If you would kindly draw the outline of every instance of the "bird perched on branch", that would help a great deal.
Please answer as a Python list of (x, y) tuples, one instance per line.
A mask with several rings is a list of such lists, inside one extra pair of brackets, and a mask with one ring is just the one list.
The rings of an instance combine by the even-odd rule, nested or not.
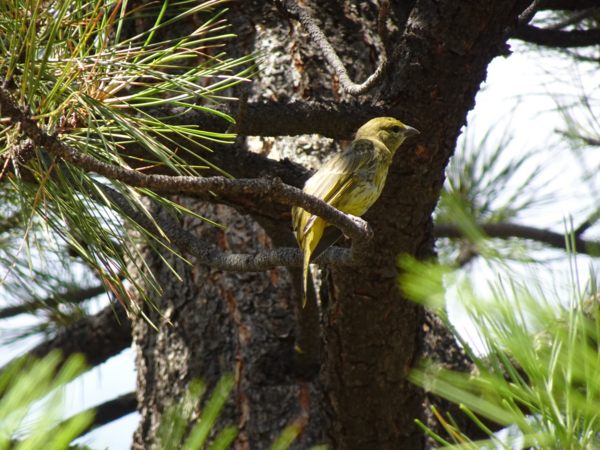
[[(362, 216), (378, 198), (383, 188), (392, 159), (396, 150), (407, 137), (419, 134), (417, 130), (389, 117), (381, 117), (369, 121), (358, 130), (355, 140), (341, 152), (335, 155), (306, 182), (303, 191), (323, 200), (330, 205), (347, 214)], [(310, 262), (321, 254), (342, 236), (341, 230), (331, 226), (320, 218), (298, 207), (292, 209), (294, 227), (298, 243), (304, 254), (303, 265), (303, 280), (302, 289), (303, 307), (306, 303), (308, 270)]]

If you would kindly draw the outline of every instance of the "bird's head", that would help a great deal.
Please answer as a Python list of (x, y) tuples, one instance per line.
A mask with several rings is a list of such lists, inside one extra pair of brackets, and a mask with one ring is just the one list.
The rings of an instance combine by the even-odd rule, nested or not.
[(414, 135), (418, 135), (419, 131), (391, 117), (381, 117), (370, 120), (357, 131), (356, 139), (375, 139), (383, 142), (393, 154), (406, 138)]

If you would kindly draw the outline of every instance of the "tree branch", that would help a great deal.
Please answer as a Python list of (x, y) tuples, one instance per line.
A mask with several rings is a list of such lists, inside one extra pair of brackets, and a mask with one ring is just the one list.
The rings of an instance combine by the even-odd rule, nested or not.
[[(334, 70), (340, 85), (348, 94), (357, 96), (364, 94), (379, 84), (383, 77), (388, 66), (388, 59), (383, 56), (381, 64), (371, 76), (363, 83), (359, 85), (352, 82), (342, 62), (322, 31), (315, 23), (308, 13), (302, 9), (294, 0), (284, 0), (284, 8), (281, 7), (281, 1), (277, 0), (275, 4), (281, 10), (291, 18), (300, 22), (308, 33), (312, 41), (318, 45), (324, 57)], [(380, 24), (385, 27), (386, 16), (388, 9), (388, 5), (382, 6), (380, 16)], [(384, 47), (387, 51), (386, 39), (387, 33), (383, 33), (382, 40), (384, 43)]]
[(580, 236), (586, 232), (590, 228), (600, 219), (600, 209), (596, 209), (593, 213), (588, 216), (588, 218), (577, 227), (574, 232), (575, 236)]
[(574, 30), (568, 31), (540, 28), (529, 25), (518, 28), (518, 29), (513, 37), (520, 40), (538, 45), (559, 48), (581, 47), (592, 46), (600, 44), (600, 28), (594, 28), (586, 30)]
[(29, 351), (26, 355), (42, 359), (53, 350), (57, 349), (61, 351), (64, 360), (74, 354), (79, 353), (85, 356), (87, 364), (94, 367), (104, 362), (130, 346), (132, 341), (131, 323), (124, 308), (119, 306), (115, 308), (109, 305), (96, 315), (87, 317), (69, 326), (57, 333), (55, 337), (43, 342)]
[[(293, 136), (307, 134), (318, 134), (333, 139), (348, 140), (353, 138), (357, 129), (372, 118), (383, 116), (391, 116), (407, 122), (408, 113), (399, 107), (382, 107), (365, 104), (344, 102), (340, 103), (323, 99), (311, 101), (286, 103), (280, 102), (249, 102), (236, 131), (240, 136)], [(183, 145), (190, 149), (191, 153), (185, 152), (180, 155), (185, 162), (197, 165), (199, 155), (237, 178), (257, 178), (267, 176), (281, 178), (283, 182), (292, 186), (302, 187), (309, 174), (306, 170), (288, 160), (276, 161), (249, 151), (241, 145), (224, 145), (211, 142), (210, 146), (213, 152), (173, 135), (174, 145)], [(212, 113), (181, 107), (148, 108), (147, 114), (170, 125), (196, 126), (205, 131), (225, 132), (231, 123)], [(133, 142), (123, 144), (121, 154), (128, 159), (133, 167), (140, 167), (147, 164), (137, 159), (153, 159), (142, 145)], [(144, 172), (154, 174), (173, 174), (165, 165), (158, 165)], [(224, 104), (214, 109), (236, 117), (236, 110), (232, 104)]]
[[(298, 267), (302, 266), (302, 254), (300, 250), (293, 248), (281, 248), (254, 254), (228, 254), (207, 244), (178, 225), (170, 216), (164, 217), (153, 215), (151, 219), (143, 212), (134, 208), (128, 200), (115, 190), (107, 186), (98, 184), (108, 198), (126, 215), (150, 233), (158, 237), (165, 235), (173, 244), (186, 253), (195, 257), (202, 263), (221, 270), (240, 272), (251, 272), (268, 270), (277, 266)], [(316, 263), (322, 263), (338, 265), (355, 265), (359, 263), (370, 248), (369, 243), (371, 233), (367, 223), (358, 218), (348, 216), (337, 210), (329, 211), (324, 210), (326, 216), (336, 218), (329, 223), (344, 221), (344, 229), (349, 232), (348, 236), (353, 238), (353, 244), (350, 250), (335, 247), (330, 249), (314, 261)], [(221, 178), (228, 183), (249, 182), (249, 192), (253, 183), (259, 187), (267, 186), (266, 192), (279, 187), (284, 196), (283, 189), (292, 189), (303, 194), (298, 190), (274, 181), (266, 180), (232, 180)], [(237, 188), (244, 189), (243, 184), (237, 183)], [(348, 220), (352, 226), (347, 227)], [(329, 218), (322, 217), (329, 222)]]
[(542, 10), (568, 10), (572, 11), (585, 9), (599, 6), (597, 0), (545, 0), (542, 6)]
[(590, 16), (600, 12), (600, 8), (596, 7), (592, 7), (575, 13), (563, 20), (547, 27), (546, 29), (551, 30), (560, 30), (566, 27), (577, 23), (585, 19)]
[(92, 288), (71, 290), (64, 293), (59, 293), (53, 294), (42, 300), (37, 300), (29, 301), (24, 304), (0, 309), (0, 319), (10, 318), (20, 314), (32, 312), (42, 308), (54, 308), (64, 303), (68, 303), (77, 304), (106, 292), (105, 286), (100, 285)]
[[(406, 122), (416, 120), (399, 107), (379, 107), (357, 103), (338, 103), (326, 100), (285, 103), (282, 102), (252, 103), (246, 104), (246, 111), (237, 128), (238, 135), (247, 136), (293, 136), (307, 134), (319, 134), (328, 138), (348, 140), (353, 138), (357, 129), (372, 118), (383, 116), (395, 117)], [(184, 138), (172, 135), (173, 142), (163, 142), (170, 146), (184, 146), (191, 151), (181, 153), (180, 157), (189, 164), (198, 164), (198, 155), (237, 178), (280, 177), (284, 183), (301, 188), (309, 175), (306, 170), (288, 160), (276, 161), (247, 150), (243, 145), (226, 145), (210, 142), (211, 151)], [(212, 113), (179, 107), (166, 107), (147, 111), (151, 116), (168, 124), (182, 126), (195, 126), (202, 130), (218, 132), (225, 132), (230, 123)], [(138, 160), (154, 159), (142, 145), (133, 142), (122, 145), (121, 155), (129, 160), (132, 167), (141, 167), (148, 164)], [(174, 174), (166, 165), (158, 165), (144, 172), (152, 174)], [(217, 110), (232, 115), (237, 115), (232, 105), (220, 105)], [(218, 173), (209, 170), (205, 172), (210, 175)]]
[[(358, 103), (338, 103), (327, 100), (285, 103), (281, 102), (251, 103), (246, 104), (246, 111), (236, 130), (242, 136), (293, 136), (307, 134), (319, 134), (326, 137), (345, 140), (352, 139), (357, 129), (372, 118), (383, 116), (395, 117), (405, 122), (417, 120), (399, 107), (379, 107)], [(286, 184), (301, 188), (308, 177), (308, 171), (287, 159), (276, 161), (247, 150), (243, 145), (226, 145), (210, 142), (211, 151), (173, 134), (173, 142), (164, 143), (171, 146), (183, 145), (191, 151), (181, 153), (180, 157), (189, 164), (198, 164), (198, 155), (237, 178), (279, 177)], [(225, 132), (230, 123), (212, 113), (179, 107), (166, 107), (147, 111), (151, 116), (172, 125), (195, 126), (205, 131)], [(145, 166), (144, 160), (153, 158), (142, 145), (134, 142), (122, 145), (121, 155), (128, 158), (133, 168)], [(144, 172), (151, 174), (174, 174), (164, 165), (158, 165)], [(221, 105), (216, 109), (230, 115), (238, 115), (231, 105)], [(217, 171), (206, 170), (207, 175), (218, 175)], [(249, 212), (256, 214), (256, 210), (248, 209)]]
[[(134, 187), (150, 189), (171, 194), (219, 192), (242, 196), (266, 196), (271, 200), (300, 207), (342, 230), (354, 242), (350, 251), (338, 248), (330, 249), (314, 262), (342, 265), (357, 265), (367, 253), (372, 232), (367, 223), (359, 218), (346, 215), (323, 201), (291, 186), (284, 185), (280, 180), (253, 179), (249, 180), (234, 180), (221, 177), (204, 178), (181, 176), (148, 175), (110, 165), (78, 151), (40, 129), (35, 121), (17, 107), (6, 90), (0, 87), (0, 106), (4, 114), (20, 124), (23, 133), (39, 147), (89, 172), (94, 172), (112, 180), (117, 180)], [(233, 271), (264, 271), (279, 265), (299, 267), (302, 263), (302, 253), (297, 249), (281, 249), (250, 255), (230, 255), (212, 247), (182, 228), (171, 219), (154, 216), (152, 220), (143, 212), (133, 207), (129, 201), (114, 189), (97, 183), (114, 205), (118, 206), (120, 210), (150, 233), (160, 238), (164, 234), (172, 243), (210, 267)]]
[(352, 138), (358, 128), (371, 119), (382, 116), (391, 116), (403, 119), (406, 114), (403, 109), (396, 107), (383, 107), (360, 103), (338, 102), (322, 99), (313, 101), (284, 103), (280, 102), (248, 103), (245, 115), (238, 130), (240, 135), (271, 136), (291, 136), (307, 134), (318, 134), (328, 138), (344, 140)]
[(535, 15), (542, 7), (546, 0), (534, 0), (532, 4), (521, 13), (518, 20), (518, 28), (529, 24)]
[[(240, 119), (236, 126), (236, 133), (243, 136), (293, 136), (307, 134), (316, 134), (335, 139), (349, 139), (353, 137), (357, 129), (372, 118), (383, 116), (393, 116), (402, 120), (406, 113), (402, 108), (391, 106), (377, 106), (356, 102), (338, 102), (322, 99), (307, 101), (281, 102), (274, 101), (264, 102), (247, 102), (245, 109), (235, 108), (233, 103), (219, 105), (213, 109)], [(195, 125), (204, 131), (225, 132), (231, 123), (209, 112), (181, 107), (166, 107), (148, 109), (148, 114), (169, 124), (186, 125)]]
[[(541, 229), (509, 223), (499, 223), (495, 224), (483, 224), (478, 226), (491, 238), (509, 239), (513, 237), (532, 240), (547, 244), (555, 248), (566, 250), (567, 247), (565, 235), (548, 230)], [(600, 242), (592, 241), (587, 241), (575, 235), (574, 240), (574, 249), (570, 248), (571, 244), (569, 241), (569, 250), (596, 257), (600, 255)], [(465, 236), (458, 226), (451, 224), (436, 224), (434, 231), (436, 238), (461, 238)]]
[(504, 31), (503, 35), (503, 39), (507, 40), (515, 36), (518, 30), (523, 27), (528, 25), (535, 15), (542, 7), (545, 3), (546, 0), (534, 0), (529, 7), (524, 10), (519, 16), (515, 26), (508, 26)]
[(137, 400), (135, 392), (131, 392), (120, 396), (116, 398), (91, 408), (85, 412), (91, 411), (95, 414), (92, 422), (78, 437), (83, 436), (93, 430), (137, 411)]

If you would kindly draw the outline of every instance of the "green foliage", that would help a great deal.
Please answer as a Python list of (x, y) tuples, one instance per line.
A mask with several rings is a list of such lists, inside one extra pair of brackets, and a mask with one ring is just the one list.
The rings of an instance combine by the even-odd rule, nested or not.
[[(487, 441), (473, 442), (456, 426), (451, 415), (444, 418), (442, 412), (434, 411), (453, 442), (429, 432), (447, 448), (501, 448), (580, 449), (598, 448), (600, 444), (600, 357), (600, 309), (594, 283), (581, 290), (573, 281), (568, 304), (555, 303), (548, 292), (511, 279), (505, 279), (490, 285), (491, 296), (484, 301), (464, 278), (449, 277), (449, 269), (434, 265), (418, 263), (407, 258), (402, 263), (405, 272), (400, 281), (410, 298), (439, 310), (441, 317), (452, 330), (444, 310), (443, 295), (451, 285), (456, 292), (474, 324), (485, 351), (483, 355), (476, 353), (456, 334), (465, 351), (475, 364), (476, 370), (469, 374), (452, 372), (425, 360), (410, 376), (411, 381), (434, 393), (458, 404), (490, 437)], [(483, 417), (504, 427), (511, 427), (512, 436), (502, 439), (495, 435), (479, 420)]]
[[(81, 262), (71, 258), (65, 258), (65, 249), (52, 236), (47, 229), (30, 227), (27, 242), (22, 239), (27, 226), (27, 218), (24, 219), (17, 208), (19, 201), (16, 191), (9, 186), (0, 186), (0, 196), (4, 202), (0, 206), (0, 265), (3, 269), (0, 275), (2, 297), (6, 300), (24, 305), (30, 310), (38, 309), (37, 317), (46, 319), (33, 326), (27, 326), (11, 332), (4, 330), (0, 331), (0, 343), (10, 342), (37, 333), (51, 334), (59, 328), (79, 319), (84, 313), (78, 305), (72, 304), (58, 309), (59, 294), (98, 284), (89, 269)], [(56, 298), (57, 303), (49, 304)]]
[[(235, 378), (233, 374), (223, 376), (215, 388), (209, 399), (202, 406), (200, 416), (195, 415), (206, 389), (206, 385), (203, 381), (197, 380), (191, 383), (185, 395), (177, 402), (170, 403), (161, 418), (161, 423), (157, 434), (158, 438), (153, 447), (157, 450), (173, 449), (194, 450), (205, 448), (209, 450), (225, 450), (236, 438), (238, 434), (238, 428), (232, 425), (226, 426), (216, 434), (215, 429), (215, 423), (235, 384)], [(294, 441), (303, 429), (300, 423), (293, 423), (286, 427), (271, 445), (270, 450), (286, 450)], [(196, 424), (186, 436), (188, 425), (197, 417)], [(326, 450), (326, 447), (312, 447), (312, 450)], [(208, 439), (212, 434), (212, 444), (206, 446)]]
[[(63, 405), (63, 386), (86, 370), (83, 358), (79, 356), (70, 358), (58, 369), (61, 358), (56, 351), (43, 360), (34, 362), (21, 359), (14, 362), (2, 370), (0, 374), (0, 450), (12, 448), (19, 450), (35, 449), (60, 450), (70, 448), (69, 443), (82, 433), (91, 422), (94, 416), (90, 413), (82, 414), (60, 423)], [(34, 414), (37, 418), (34, 423), (26, 423), (33, 409), (41, 398), (45, 400), (42, 405)]]
[[(158, 438), (153, 448), (160, 449), (176, 449), (191, 450), (202, 449), (207, 441), (220, 412), (224, 405), (235, 383), (234, 375), (230, 374), (224, 376), (217, 385), (211, 396), (205, 404), (195, 426), (190, 432), (186, 440), (184, 439), (188, 425), (193, 419), (202, 397), (207, 387), (204, 382), (197, 380), (191, 383), (187, 392), (179, 401), (167, 407), (161, 419), (161, 423), (157, 434)], [(216, 436), (210, 446), (206, 447), (210, 450), (226, 449), (237, 437), (238, 431), (237, 426), (226, 426)]]
[[(221, 41), (235, 36), (225, 32), (226, 26), (215, 9), (223, 1), (213, 0), (192, 7), (189, 1), (167, 1), (133, 10), (122, 0), (68, 1), (7, 0), (0, 3), (0, 81), (43, 130), (56, 136), (76, 150), (119, 168), (137, 170), (160, 165), (177, 174), (199, 176), (210, 164), (197, 155), (198, 165), (186, 163), (183, 156), (190, 152), (186, 143), (232, 142), (234, 135), (203, 131), (194, 126), (176, 126), (168, 123), (168, 118), (149, 114), (149, 108), (178, 107), (177, 115), (192, 109), (207, 111), (232, 122), (232, 118), (207, 107), (226, 99), (221, 92), (245, 80), (255, 72), (254, 55), (232, 60), (217, 51)], [(186, 209), (144, 189), (134, 189), (120, 182), (102, 179), (72, 164), (51, 159), (44, 149), (31, 147), (21, 134), (20, 128), (4, 117), (0, 122), (0, 160), (6, 163), (0, 171), (10, 181), (2, 186), (4, 202), (0, 216), (18, 237), (19, 246), (6, 252), (0, 249), (0, 261), (5, 267), (20, 266), (35, 281), (39, 276), (38, 260), (49, 246), (58, 254), (67, 247), (78, 255), (103, 283), (129, 305), (129, 295), (122, 281), (125, 277), (146, 297), (140, 286), (130, 276), (125, 260), (138, 264), (135, 271), (143, 277), (147, 288), (160, 289), (145, 269), (143, 259), (138, 256), (134, 230), (154, 247), (165, 245), (132, 221), (126, 219), (98, 186), (98, 182), (112, 185), (134, 206), (149, 215), (143, 194), (165, 206), (172, 214), (189, 213)], [(169, 29), (178, 24), (189, 24), (192, 17), (202, 24), (187, 35), (176, 39), (170, 37)], [(122, 146), (134, 142), (148, 155), (141, 159), (122, 154)], [(137, 23), (157, 16), (156, 22), (147, 31), (137, 31)], [(69, 287), (57, 276), (54, 280), (57, 292)], [(15, 173), (5, 173), (10, 159), (14, 163)]]
[[(47, 450), (88, 449), (84, 446), (75, 446), (70, 443), (85, 433), (94, 418), (92, 410), (85, 411), (63, 421), (64, 386), (87, 370), (82, 356), (71, 357), (61, 365), (62, 358), (57, 351), (40, 361), (17, 359), (0, 371), (0, 450), (16, 450), (43, 449)], [(206, 383), (200, 380), (192, 381), (183, 396), (166, 407), (161, 419), (157, 436), (152, 448), (163, 450), (226, 450), (238, 436), (238, 428), (232, 425), (226, 426), (219, 431), (215, 431), (217, 419), (235, 384), (234, 374), (225, 374), (217, 384), (208, 399), (201, 403), (202, 398), (206, 393)], [(270, 448), (274, 450), (285, 450), (291, 445), (303, 428), (298, 424), (291, 424), (282, 431)], [(311, 450), (327, 450), (322, 445)], [(189, 429), (191, 423), (196, 425)]]
[[(475, 256), (483, 255), (486, 262), (501, 260), (532, 261), (532, 251), (541, 249), (542, 245), (534, 242), (514, 239), (507, 240), (489, 239), (481, 225), (512, 222), (528, 210), (551, 202), (554, 198), (553, 194), (540, 195), (540, 190), (547, 186), (539, 180), (544, 165), (533, 163), (533, 153), (527, 152), (516, 158), (510, 156), (511, 135), (505, 131), (499, 141), (494, 140), (494, 129), (490, 129), (479, 142), (474, 142), (468, 135), (464, 138), (461, 146), (451, 160), (446, 171), (447, 179), (434, 217), (436, 225), (451, 224), (455, 226), (464, 234), (464, 238), (447, 238), (439, 239), (436, 244), (440, 259), (443, 263), (464, 265)], [(534, 190), (531, 185), (537, 185)]]

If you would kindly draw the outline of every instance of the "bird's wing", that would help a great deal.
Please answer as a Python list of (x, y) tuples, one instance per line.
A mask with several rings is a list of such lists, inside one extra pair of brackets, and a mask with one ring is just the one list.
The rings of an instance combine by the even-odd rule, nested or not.
[[(322, 199), (327, 203), (335, 207), (340, 197), (347, 191), (356, 184), (357, 180), (356, 176), (356, 172), (364, 166), (373, 163), (376, 159), (377, 154), (374, 141), (366, 139), (362, 139), (353, 142), (351, 146), (335, 156), (307, 182), (304, 188), (305, 192)], [(303, 232), (306, 234), (318, 216), (311, 215), (304, 226)]]
[(343, 232), (335, 226), (327, 226), (325, 229), (321, 238), (311, 254), (310, 263), (311, 263), (332, 246), (343, 236)]

